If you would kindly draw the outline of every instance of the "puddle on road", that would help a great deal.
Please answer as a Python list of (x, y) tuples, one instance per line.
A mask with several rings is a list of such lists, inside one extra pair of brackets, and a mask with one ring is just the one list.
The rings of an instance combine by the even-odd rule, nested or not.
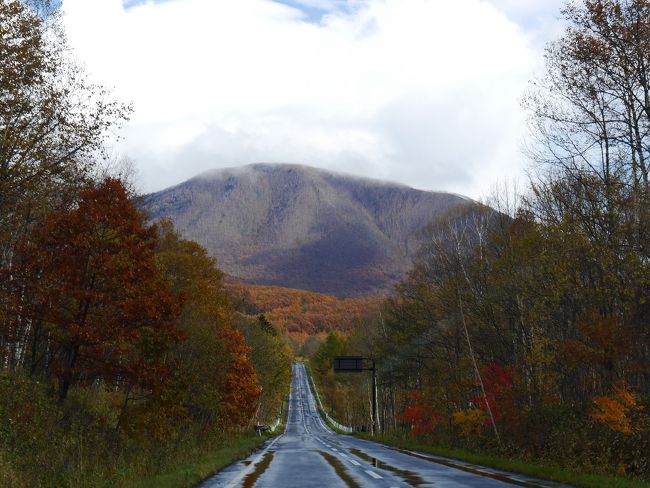
[(451, 468), (456, 469), (476, 475), (493, 479), (506, 483), (527, 488), (543, 488), (555, 486), (550, 484), (544, 484), (528, 482), (521, 480), (514, 479), (502, 474), (479, 470), (468, 466), (455, 463), (441, 458), (425, 456), (414, 452), (402, 449), (396, 449), (398, 452), (437, 464), (443, 465)]
[(386, 463), (368, 455), (356, 448), (350, 448), (349, 451), (356, 456), (365, 461), (371, 463), (374, 467), (388, 471), (397, 475), (410, 485), (416, 487), (424, 485), (432, 485), (424, 481), (420, 476), (413, 472), (396, 468)]
[(260, 476), (264, 473), (272, 461), (274, 456), (274, 451), (269, 451), (264, 454), (262, 459), (255, 466), (255, 470), (244, 478), (242, 485), (242, 488), (252, 488), (258, 480)]
[(332, 466), (338, 476), (346, 483), (349, 488), (362, 488), (349, 474), (346, 470), (342, 462), (334, 456), (326, 452), (318, 450), (317, 452)]

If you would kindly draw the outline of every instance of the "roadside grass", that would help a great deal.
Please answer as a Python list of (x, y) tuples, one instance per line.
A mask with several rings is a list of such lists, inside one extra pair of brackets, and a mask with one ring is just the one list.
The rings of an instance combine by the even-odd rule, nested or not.
[(202, 456), (193, 462), (181, 465), (171, 470), (144, 481), (134, 482), (126, 485), (127, 488), (187, 488), (195, 486), (221, 469), (248, 456), (270, 438), (270, 436), (248, 435), (235, 438), (213, 452)]
[(637, 480), (617, 477), (605, 474), (581, 472), (550, 464), (533, 463), (519, 459), (511, 459), (476, 453), (464, 450), (435, 447), (410, 439), (401, 439), (382, 436), (373, 437), (364, 433), (355, 433), (354, 435), (361, 438), (381, 443), (390, 446), (428, 453), (447, 458), (459, 460), (479, 465), (553, 481), (564, 483), (578, 487), (591, 488), (650, 488), (650, 482), (642, 480)]

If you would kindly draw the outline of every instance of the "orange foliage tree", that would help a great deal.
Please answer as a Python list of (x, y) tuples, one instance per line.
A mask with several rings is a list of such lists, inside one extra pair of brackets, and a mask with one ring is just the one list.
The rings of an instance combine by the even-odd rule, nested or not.
[(606, 426), (610, 429), (614, 431), (626, 434), (634, 433), (633, 416), (643, 409), (643, 405), (639, 405), (637, 395), (630, 391), (628, 387), (623, 386), (615, 389), (614, 395), (608, 396), (601, 396), (593, 398), (594, 407), (589, 414), (593, 420)]
[(345, 332), (350, 331), (357, 322), (378, 312), (382, 300), (378, 298), (338, 298), (333, 296), (302, 290), (260, 285), (244, 285), (237, 283), (228, 283), (227, 289), (237, 310), (245, 314), (256, 315), (263, 313), (269, 321), (279, 328), (280, 332), (291, 337), (297, 342), (302, 344), (310, 335), (334, 331)]
[(251, 348), (247, 346), (241, 333), (235, 330), (223, 332), (220, 337), (223, 341), (226, 361), (224, 361), (225, 370), (220, 379), (219, 389), (222, 393), (222, 402), (223, 408), (220, 423), (223, 427), (243, 427), (247, 425), (253, 416), (258, 398), (262, 392), (258, 382), (255, 370), (250, 360), (249, 355)]
[(625, 372), (638, 368), (631, 359), (630, 353), (634, 340), (630, 328), (620, 323), (617, 318), (610, 316), (605, 316), (593, 311), (587, 311), (580, 319), (577, 325), (576, 338), (564, 341), (561, 346), (564, 362), (571, 371), (576, 372), (583, 371), (582, 378), (583, 382), (595, 385), (598, 378), (597, 390), (604, 392), (608, 391), (622, 378)]

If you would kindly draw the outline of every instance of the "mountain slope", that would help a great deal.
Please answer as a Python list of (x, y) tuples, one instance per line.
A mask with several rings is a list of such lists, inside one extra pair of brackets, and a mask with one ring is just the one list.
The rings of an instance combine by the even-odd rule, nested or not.
[(153, 219), (170, 218), (184, 237), (197, 241), (208, 249), (225, 271), (250, 283), (276, 285), (344, 296), (370, 295), (386, 292), (408, 269), (412, 254), (417, 246), (417, 231), (436, 217), (467, 200), (452, 194), (419, 191), (404, 186), (332, 173), (309, 167), (293, 165), (256, 164), (239, 168), (217, 170), (202, 174), (181, 184), (146, 197), (145, 206)]

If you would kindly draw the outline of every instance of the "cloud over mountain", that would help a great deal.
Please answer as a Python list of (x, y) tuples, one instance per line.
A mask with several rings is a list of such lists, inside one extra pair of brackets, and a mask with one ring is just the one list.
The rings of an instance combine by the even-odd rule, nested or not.
[[(397, 181), (419, 189), (441, 189), (481, 197), (497, 179), (520, 174), (524, 163), (519, 149), (526, 125), (519, 101), (541, 56), (529, 33), (492, 3), (482, 0), (351, 0), (346, 2), (245, 0), (177, 0), (136, 2), (126, 9), (122, 0), (63, 0), (66, 27), (76, 56), (85, 63), (95, 79), (113, 88), (118, 97), (134, 102), (135, 112), (115, 150), (136, 160), (146, 191), (162, 189), (210, 168), (241, 165), (254, 161), (308, 163), (331, 170), (351, 172)], [(325, 4), (340, 6), (334, 10), (317, 10)]]

